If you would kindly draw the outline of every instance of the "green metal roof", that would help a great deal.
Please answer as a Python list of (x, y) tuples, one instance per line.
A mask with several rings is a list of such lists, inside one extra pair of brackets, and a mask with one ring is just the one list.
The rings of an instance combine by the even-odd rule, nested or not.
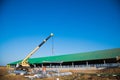
[[(40, 63), (43, 63), (47, 61), (52, 62), (61, 62), (62, 61), (63, 62), (80, 61), (92, 60), (103, 59), (116, 58), (116, 56), (120, 56), (120, 48), (115, 49), (103, 50), (90, 52), (78, 53), (64, 55), (54, 56), (43, 57), (35, 58), (31, 58), (27, 61), (31, 64)], [(21, 61), (22, 60), (18, 61), (15, 62), (11, 63), (10, 64), (10, 65), (15, 64)]]

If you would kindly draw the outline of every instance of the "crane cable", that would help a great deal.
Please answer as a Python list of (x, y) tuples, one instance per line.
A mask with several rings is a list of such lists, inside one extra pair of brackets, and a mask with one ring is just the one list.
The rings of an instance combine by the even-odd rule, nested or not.
[(54, 53), (54, 38), (52, 36), (52, 57)]

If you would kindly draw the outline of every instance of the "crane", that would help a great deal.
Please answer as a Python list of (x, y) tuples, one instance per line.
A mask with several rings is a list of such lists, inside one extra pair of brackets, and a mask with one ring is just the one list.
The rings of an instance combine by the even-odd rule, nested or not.
[(18, 65), (16, 69), (24, 69), (22, 68), (27, 69), (26, 67), (30, 67), (30, 64), (28, 63), (28, 59), (41, 47), (44, 43), (54, 35), (52, 32), (47, 38), (43, 40), (40, 44), (29, 53)]

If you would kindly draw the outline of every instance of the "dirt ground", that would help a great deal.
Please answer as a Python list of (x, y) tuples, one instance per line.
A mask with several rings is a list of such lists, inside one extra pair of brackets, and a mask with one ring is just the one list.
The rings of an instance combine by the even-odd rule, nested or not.
[[(69, 71), (73, 73), (73, 74), (69, 76), (55, 77), (50, 78), (38, 79), (33, 79), (36, 80), (57, 80), (58, 77), (59, 79), (60, 80), (120, 80), (120, 68), (113, 68), (109, 69), (106, 69), (98, 71), (89, 70), (88, 72), (88, 70), (80, 71), (76, 70), (78, 71), (71, 71), (73, 70)], [(0, 80), (30, 80), (30, 79), (23, 77), (25, 76), (19, 75), (12, 75), (8, 74), (7, 70), (9, 70), (5, 67), (0, 67)], [(115, 75), (116, 73), (117, 75), (118, 76)]]

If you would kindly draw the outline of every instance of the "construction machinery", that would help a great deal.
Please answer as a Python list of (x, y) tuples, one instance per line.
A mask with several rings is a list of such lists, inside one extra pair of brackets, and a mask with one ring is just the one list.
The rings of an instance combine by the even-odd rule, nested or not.
[(40, 44), (29, 53), (21, 62), (16, 65), (16, 70), (23, 70), (28, 71), (28, 69), (30, 66), (29, 62), (28, 61), (28, 60), (40, 47), (49, 39), (53, 36), (53, 33), (51, 33), (47, 38), (43, 40)]

